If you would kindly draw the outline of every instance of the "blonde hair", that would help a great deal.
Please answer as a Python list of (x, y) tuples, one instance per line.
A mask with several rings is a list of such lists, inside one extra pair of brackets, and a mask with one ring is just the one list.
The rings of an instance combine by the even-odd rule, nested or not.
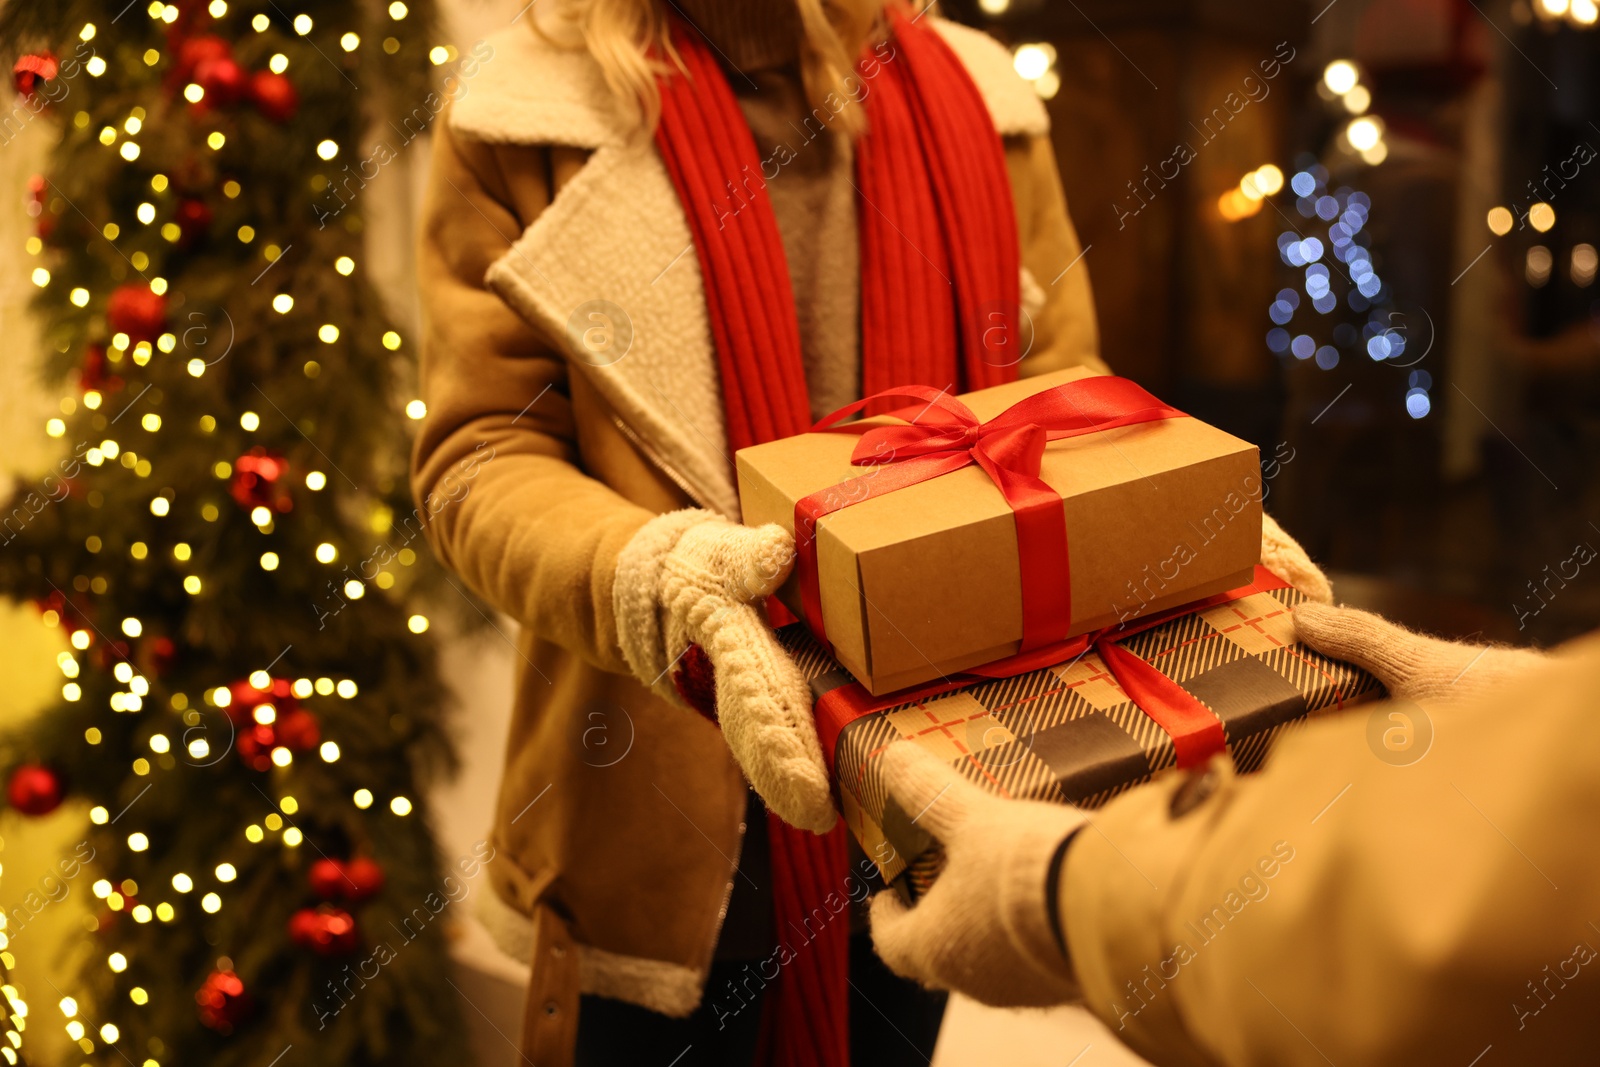
[[(683, 65), (670, 41), (667, 0), (568, 0), (557, 7), (564, 42), (535, 20), (535, 28), (548, 39), (587, 50), (594, 57), (625, 116), (642, 132), (653, 133), (661, 112), (657, 76)], [(881, 31), (886, 0), (794, 0), (804, 34), (800, 46), (801, 73), (807, 97), (814, 107), (828, 107), (840, 128), (853, 135), (863, 128), (857, 89), (853, 91), (856, 58), (868, 41)]]

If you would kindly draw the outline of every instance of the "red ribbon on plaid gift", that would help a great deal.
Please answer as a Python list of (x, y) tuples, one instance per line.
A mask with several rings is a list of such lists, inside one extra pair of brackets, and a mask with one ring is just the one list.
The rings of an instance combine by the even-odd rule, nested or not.
[(1184, 415), (1125, 377), (1097, 376), (1055, 386), (1021, 400), (988, 421), (981, 421), (961, 400), (927, 386), (913, 385), (881, 391), (841, 408), (814, 424), (812, 432), (823, 431), (879, 400), (892, 397), (922, 400), (926, 405), (906, 422), (875, 426), (863, 432), (850, 460), (854, 465), (875, 467), (872, 472), (802, 498), (795, 504), (794, 529), (804, 619), (816, 638), (827, 647), (816, 558), (816, 524), (821, 518), (850, 505), (947, 474), (976, 462), (1000, 490), (1015, 516), (1022, 587), (1023, 623), (1022, 650), (1034, 649), (1065, 637), (1071, 625), (1070, 561), (1065, 513), (1061, 496), (1038, 476), (1046, 442)]
[(1189, 768), (1227, 749), (1223, 723), (1211, 709), (1160, 670), (1120, 644), (1122, 640), (1178, 618), (1260, 593), (1287, 588), (1290, 584), (1258, 564), (1251, 584), (1154, 614), (1133, 624), (1120, 624), (1027, 651), (927, 684), (875, 698), (856, 682), (827, 691), (816, 703), (816, 723), (826, 765), (834, 770), (838, 740), (845, 727), (864, 716), (928, 699), (992, 679), (1008, 678), (1072, 661), (1094, 650), (1127, 696), (1172, 739), (1178, 768)]

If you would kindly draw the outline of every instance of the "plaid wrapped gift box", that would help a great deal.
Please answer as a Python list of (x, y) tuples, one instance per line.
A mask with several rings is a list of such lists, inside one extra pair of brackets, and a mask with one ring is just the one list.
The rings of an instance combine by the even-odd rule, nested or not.
[[(1005, 677), (965, 676), (876, 699), (854, 681), (798, 623), (779, 631), (782, 640), (813, 687), (825, 755), (830, 759), (842, 815), (854, 836), (888, 882), (895, 882), (914, 899), (927, 889), (943, 863), (938, 845), (887, 795), (877, 758), (889, 743), (910, 740), (946, 760), (965, 777), (997, 795), (1098, 807), (1120, 792), (1178, 764), (1179, 748), (1163, 726), (1132, 700), (1094, 645), (1061, 662)], [(1116, 644), (1175, 682), (1220, 720), (1227, 750), (1240, 773), (1258, 769), (1277, 733), (1313, 714), (1379, 698), (1383, 688), (1370, 674), (1296, 643), (1290, 611), (1305, 596), (1259, 570), (1257, 583), (1151, 621)]]

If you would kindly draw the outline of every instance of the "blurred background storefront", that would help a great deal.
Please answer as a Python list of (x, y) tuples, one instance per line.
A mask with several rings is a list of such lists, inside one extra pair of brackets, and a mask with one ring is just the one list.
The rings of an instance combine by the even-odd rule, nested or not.
[(1600, 290), (1596, 288), (1600, 40), (1592, 0), (1313, 0), (1309, 3), (962, 0), (956, 12), (1007, 41), (1050, 109), (1068, 201), (1087, 251), (1080, 265), (1091, 272), (1107, 361), (1187, 409), (1258, 443), (1269, 466), (1269, 508), (1333, 572), (1343, 597), (1441, 631), (1548, 645), (1592, 627), (1600, 612), (1600, 586), (1587, 565), (1600, 544), (1595, 518)]

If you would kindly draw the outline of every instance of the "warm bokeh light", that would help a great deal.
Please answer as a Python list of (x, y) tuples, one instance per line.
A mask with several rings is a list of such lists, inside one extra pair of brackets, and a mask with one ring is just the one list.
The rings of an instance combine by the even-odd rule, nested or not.
[(1222, 194), (1217, 201), (1218, 212), (1227, 222), (1235, 222), (1254, 215), (1261, 211), (1261, 197), (1252, 198), (1244, 193), (1238, 186)]
[(1590, 286), (1595, 280), (1597, 268), (1600, 264), (1600, 258), (1594, 245), (1582, 242), (1572, 248), (1570, 260), (1570, 275), (1574, 284), (1580, 288)]
[(1340, 59), (1329, 63), (1323, 73), (1323, 83), (1334, 96), (1342, 96), (1352, 90), (1359, 82), (1359, 73), (1354, 64), (1347, 60)]
[(1014, 52), (1013, 63), (1017, 74), (1026, 80), (1033, 81), (1039, 78), (1052, 68), (1055, 58), (1055, 48), (1047, 43), (1030, 43), (1018, 46)]
[(1361, 153), (1376, 147), (1383, 135), (1383, 125), (1375, 118), (1364, 116), (1352, 120), (1346, 128), (1345, 135), (1351, 146)]
[(1535, 288), (1543, 287), (1550, 279), (1553, 263), (1551, 252), (1546, 246), (1536, 245), (1527, 251), (1525, 263), (1525, 278), (1529, 285)]

